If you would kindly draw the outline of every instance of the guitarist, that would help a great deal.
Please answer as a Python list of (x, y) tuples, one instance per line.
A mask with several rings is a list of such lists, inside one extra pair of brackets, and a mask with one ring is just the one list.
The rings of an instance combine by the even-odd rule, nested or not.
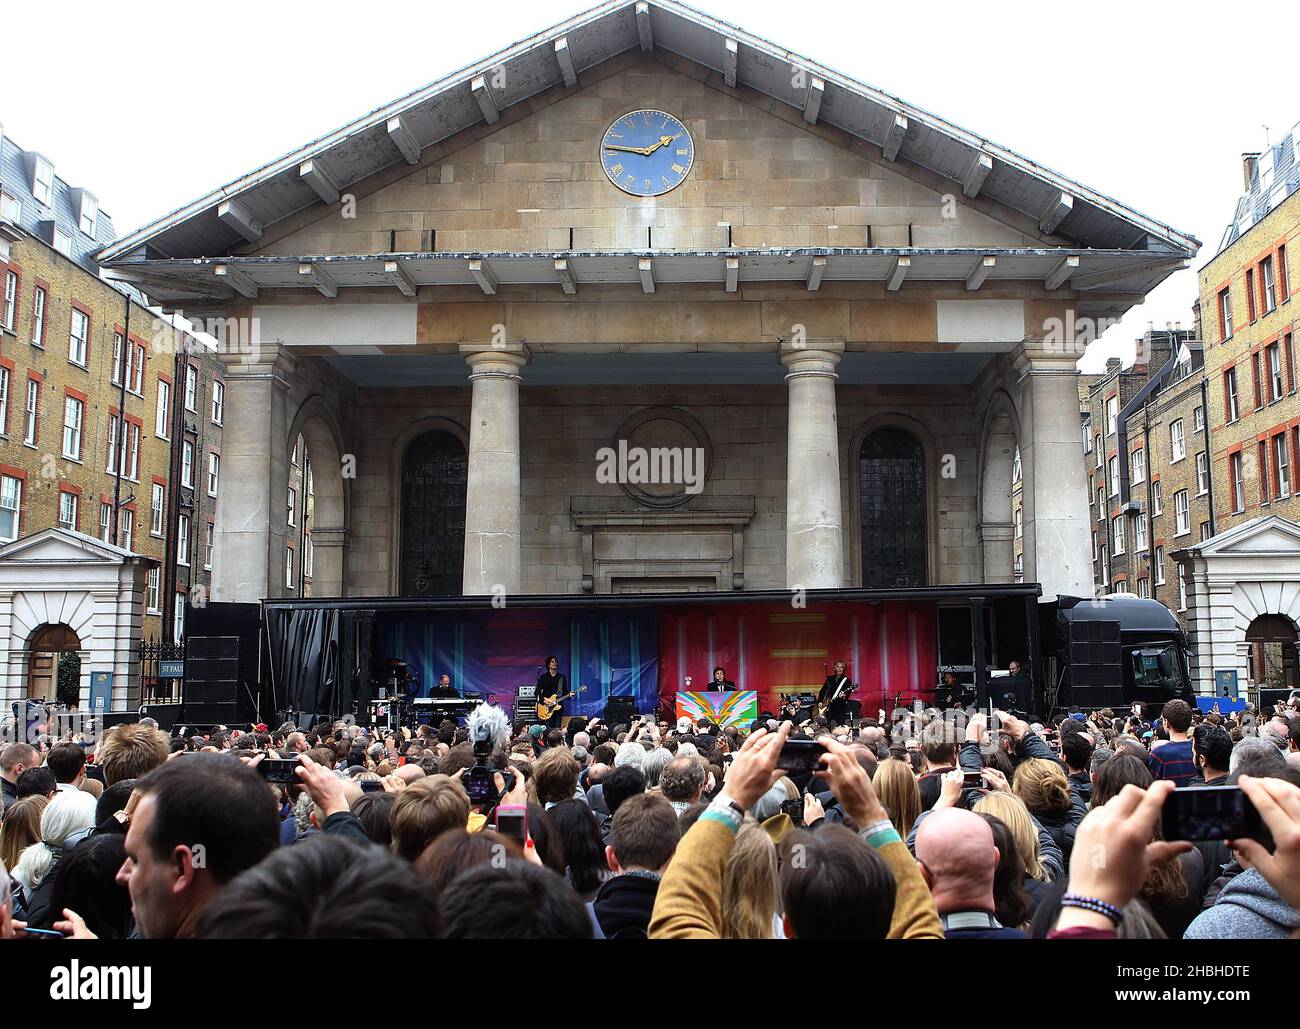
[(548, 728), (561, 728), (562, 711), (559, 705), (559, 697), (567, 691), (567, 679), (563, 674), (558, 672), (558, 659), (554, 656), (548, 656), (545, 663), (545, 670), (539, 675), (536, 686), (536, 696), (538, 701), (543, 701), (548, 705), (556, 705), (555, 712), (545, 721)]
[(841, 725), (847, 721), (848, 702), (851, 685), (847, 676), (845, 662), (841, 660), (835, 663), (833, 673), (827, 677), (819, 691), (817, 701), (818, 713), (827, 712), (832, 725)]

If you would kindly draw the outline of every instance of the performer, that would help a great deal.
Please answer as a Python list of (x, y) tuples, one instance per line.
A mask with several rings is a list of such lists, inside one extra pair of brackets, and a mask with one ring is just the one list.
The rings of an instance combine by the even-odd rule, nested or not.
[(935, 695), (935, 705), (941, 709), (958, 708), (962, 707), (963, 687), (951, 669), (943, 671), (943, 680)]
[(447, 673), (443, 673), (440, 678), (438, 683), (431, 692), (430, 696), (437, 698), (454, 699), (460, 696), (459, 692), (452, 684), (451, 678)]
[(728, 679), (725, 668), (718, 666), (713, 669), (713, 679), (710, 685), (711, 690), (717, 692), (722, 692), (733, 691), (737, 689), (736, 684)]
[(848, 708), (849, 694), (852, 688), (846, 673), (845, 661), (835, 661), (833, 674), (828, 675), (819, 691), (817, 699), (818, 709), (826, 712), (833, 727), (848, 722)]
[(1030, 709), (1030, 684), (1028, 676), (1023, 672), (1021, 662), (1017, 659), (1012, 659), (1008, 665), (1009, 674), (1006, 679), (1006, 689), (1014, 694), (1013, 712), (1021, 715), (1027, 714)]
[(539, 675), (536, 686), (536, 697), (538, 701), (557, 705), (555, 712), (545, 721), (548, 728), (561, 728), (562, 711), (559, 698), (567, 692), (567, 679), (563, 674), (558, 672), (558, 659), (554, 656), (548, 656), (545, 663), (545, 670)]

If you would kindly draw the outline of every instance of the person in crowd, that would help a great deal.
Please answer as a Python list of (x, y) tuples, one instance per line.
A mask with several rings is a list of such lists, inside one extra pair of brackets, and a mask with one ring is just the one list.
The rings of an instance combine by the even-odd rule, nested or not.
[(886, 810), (891, 821), (901, 838), (908, 839), (921, 809), (920, 790), (910, 765), (902, 760), (890, 758), (879, 762), (873, 781), (873, 786)]
[(459, 780), (440, 774), (421, 779), (403, 789), (394, 802), (391, 810), (390, 823), (393, 851), (401, 858), (409, 863), (414, 862), (425, 848), (443, 832), (467, 828), (470, 817), (470, 797)]
[(6, 809), (18, 798), (17, 789), (17, 780), (26, 770), (40, 766), (40, 756), (35, 747), (23, 742), (14, 742), (0, 748), (0, 796)]
[(60, 791), (78, 790), (85, 780), (86, 757), (84, 749), (76, 743), (59, 743), (53, 746), (46, 758), (45, 765), (54, 775)]
[(922, 811), (927, 811), (934, 807), (940, 795), (942, 776), (957, 767), (958, 742), (954, 723), (946, 719), (939, 718), (926, 725), (922, 731), (921, 751), (924, 762), (924, 773), (920, 776), (919, 785)]
[(1061, 757), (1065, 764), (1072, 789), (1077, 793), (1086, 806), (1091, 797), (1092, 787), (1091, 774), (1091, 758), (1095, 748), (1092, 737), (1083, 727), (1083, 723), (1070, 718), (1061, 723), (1060, 735)]
[(988, 824), (993, 833), (994, 843), (999, 855), (993, 883), (994, 913), (1000, 924), (1025, 930), (1034, 909), (1034, 904), (1025, 888), (1025, 882), (1029, 879), (1015, 839), (1009, 827), (993, 814), (977, 812)]
[(432, 886), (403, 861), (383, 849), (340, 836), (322, 834), (297, 846), (282, 848), (233, 879), (222, 891), (220, 902), (207, 907), (196, 929), (199, 939), (355, 939), (388, 940), (426, 938), (439, 934), (439, 914)]
[(679, 815), (688, 808), (701, 800), (706, 786), (706, 774), (704, 766), (697, 758), (680, 756), (671, 760), (663, 769), (660, 779), (660, 791)]
[(580, 940), (593, 938), (593, 924), (586, 907), (562, 877), (527, 860), (507, 859), (502, 862), (490, 862), (468, 869), (449, 882), (442, 894), (442, 939)]
[(124, 723), (110, 728), (104, 734), (96, 753), (96, 763), (103, 771), (106, 786), (125, 779), (139, 779), (164, 763), (170, 752), (168, 737), (158, 729), (139, 723)]
[(772, 939), (780, 936), (781, 928), (776, 847), (770, 835), (755, 821), (742, 826), (727, 860), (722, 882), (723, 939)]
[(944, 936), (949, 939), (1022, 939), (1026, 936), (1020, 929), (1002, 925), (997, 918), (994, 887), (1000, 856), (989, 823), (976, 814), (956, 806), (935, 811), (918, 825), (916, 836), (916, 856), (943, 927)]
[(586, 805), (586, 797), (578, 788), (579, 765), (570, 752), (562, 746), (547, 748), (534, 765), (533, 784), (536, 790), (537, 802), (548, 809), (563, 801), (577, 799)]
[(31, 796), (17, 801), (5, 808), (0, 824), (0, 858), (9, 869), (16, 869), (24, 849), (41, 842), (41, 816), (49, 800), (43, 796)]
[[(937, 915), (916, 864), (892, 825), (863, 768), (844, 745), (823, 738), (826, 754), (821, 758), (834, 794), (860, 829), (858, 836), (838, 826), (786, 834), (781, 847), (802, 846), (807, 860), (783, 862), (780, 893), (785, 937), (846, 937), (935, 938), (941, 934)], [(773, 732), (761, 727), (746, 738), (729, 767), (724, 788), (683, 835), (676, 854), (661, 882), (650, 927), (651, 938), (720, 938), (722, 934), (721, 887), (727, 863), (747, 811), (784, 775), (777, 762), (793, 724), (785, 721)]]
[(50, 929), (60, 912), (52, 906), (53, 888), (57, 872), (72, 839), (93, 826), (96, 802), (89, 794), (74, 790), (59, 793), (45, 806), (41, 816), (40, 842), (29, 847), (20, 857), (19, 866), (23, 881), (28, 885), (24, 919), (34, 928)]
[(125, 859), (125, 838), (121, 834), (109, 833), (91, 837), (66, 851), (53, 875), (50, 909), (60, 914), (57, 920), (62, 921), (62, 911), (76, 911), (89, 931), (100, 939), (128, 939), (132, 933), (131, 898), (128, 889), (116, 879)]
[(430, 883), (435, 900), (441, 897), (448, 883), (465, 870), (495, 860), (524, 858), (524, 850), (517, 841), (490, 829), (472, 833), (465, 829), (459, 828), (442, 833), (424, 849), (413, 865), (414, 870)]
[(1193, 719), (1192, 708), (1180, 698), (1167, 701), (1162, 710), (1160, 723), (1169, 741), (1151, 750), (1146, 760), (1154, 779), (1167, 779), (1174, 782), (1176, 786), (1186, 786), (1196, 778), (1197, 770), (1193, 758), (1193, 749), (1189, 734)]
[(566, 861), (565, 878), (584, 903), (591, 902), (608, 876), (609, 869), (597, 819), (584, 802), (574, 799), (568, 799), (556, 804), (547, 811), (548, 820), (561, 841)]
[(1013, 790), (1036, 820), (1048, 833), (1061, 851), (1064, 861), (1069, 861), (1077, 827), (1087, 812), (1086, 805), (1059, 762), (1045, 758), (1031, 758), (1020, 763), (1016, 768), (1012, 782)]
[(396, 801), (396, 794), (386, 791), (381, 793), (373, 792), (363, 793), (349, 803), (349, 808), (363, 826), (367, 838), (372, 842), (387, 848), (392, 847), (392, 817), (393, 807)]
[[(279, 847), (279, 820), (275, 800), (264, 779), (251, 766), (222, 755), (197, 754), (156, 767), (136, 783), (128, 831), (124, 840), (125, 858), (116, 880), (128, 888), (136, 927), (144, 938), (165, 939), (192, 937), (204, 912), (236, 875), (258, 864)], [(69, 908), (66, 920), (53, 926), (75, 936), (91, 935), (78, 913)], [(122, 765), (115, 765), (119, 772), (108, 776), (117, 782)]]
[[(1146, 903), (1168, 938), (1179, 938), (1200, 909), (1204, 867), (1201, 852), (1190, 847), (1168, 863), (1154, 864), (1137, 897)], [(1151, 772), (1141, 761), (1128, 755), (1121, 755), (1106, 764), (1099, 773), (1093, 796), (1093, 806), (1103, 806), (1130, 784), (1145, 791), (1154, 783)], [(1160, 840), (1160, 828), (1158, 824), (1153, 835), (1154, 840)]]
[[(624, 798), (613, 815), (609, 841), (604, 855), (611, 875), (599, 889), (589, 907), (598, 935), (608, 939), (647, 938), (660, 882), (675, 852), (679, 839), (678, 815), (669, 802), (659, 795), (642, 792)], [(629, 768), (617, 771), (636, 771)]]
[(1023, 887), (1034, 907), (1044, 899), (1049, 883), (1063, 877), (1065, 868), (1063, 856), (1049, 833), (1037, 824), (1020, 798), (1010, 791), (994, 790), (978, 800), (973, 809), (976, 813), (995, 816), (1006, 825), (1011, 833), (1025, 869)]
[(43, 796), (48, 799), (52, 799), (58, 791), (58, 783), (52, 771), (42, 765), (37, 767), (27, 769), (18, 776), (15, 785), (16, 800), (29, 796)]

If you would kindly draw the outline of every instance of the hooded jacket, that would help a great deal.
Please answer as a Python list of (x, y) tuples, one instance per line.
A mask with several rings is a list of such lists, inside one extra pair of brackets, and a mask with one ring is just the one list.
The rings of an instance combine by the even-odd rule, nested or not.
[(1191, 923), (1184, 935), (1184, 939), (1286, 939), (1300, 927), (1300, 917), (1256, 869), (1247, 869), (1230, 880), (1223, 888), (1213, 906), (1199, 914)]

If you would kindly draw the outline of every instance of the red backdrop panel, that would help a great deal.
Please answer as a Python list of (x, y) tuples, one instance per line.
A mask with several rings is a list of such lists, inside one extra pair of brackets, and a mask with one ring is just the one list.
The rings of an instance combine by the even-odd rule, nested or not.
[(874, 717), (877, 710), (901, 693), (907, 703), (919, 696), (928, 701), (933, 695), (937, 674), (936, 618), (933, 604), (899, 602), (877, 604), (839, 602), (796, 609), (787, 604), (735, 604), (661, 608), (659, 618), (659, 691), (662, 699), (686, 688), (683, 679), (690, 674), (694, 690), (708, 690), (713, 667), (721, 664), (738, 687), (758, 691), (762, 709), (775, 710), (776, 696), (782, 688), (816, 691), (837, 660), (845, 660), (850, 679), (861, 687), (853, 696), (862, 703), (863, 717)]

